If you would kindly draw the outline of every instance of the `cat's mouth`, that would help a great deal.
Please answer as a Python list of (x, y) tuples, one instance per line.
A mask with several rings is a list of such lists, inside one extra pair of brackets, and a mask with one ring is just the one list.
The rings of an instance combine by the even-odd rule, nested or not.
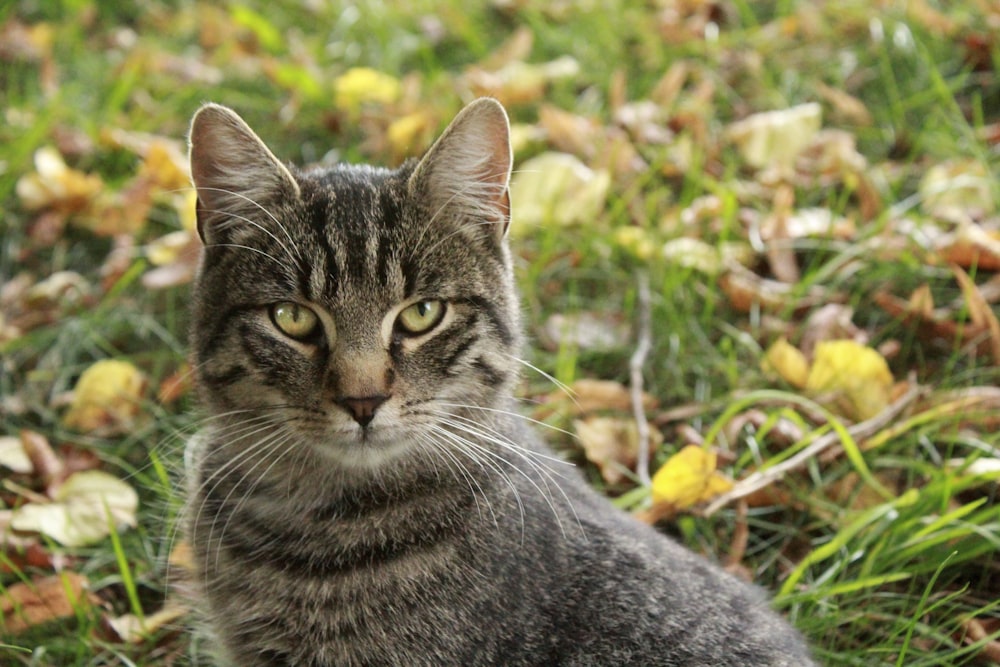
[(325, 459), (346, 467), (366, 469), (377, 468), (394, 460), (411, 448), (406, 438), (402, 437), (398, 429), (383, 425), (378, 426), (369, 424), (340, 432), (325, 441), (318, 442), (314, 448)]

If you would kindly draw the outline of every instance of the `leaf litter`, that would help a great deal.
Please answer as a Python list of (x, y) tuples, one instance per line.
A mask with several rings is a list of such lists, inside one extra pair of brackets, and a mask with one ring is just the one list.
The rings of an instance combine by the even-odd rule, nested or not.
[[(865, 129), (882, 122), (855, 87), (811, 81), (815, 98), (783, 106), (741, 101), (729, 111), (730, 90), (759, 77), (761, 54), (720, 50), (717, 62), (677, 58), (638, 100), (623, 71), (607, 80), (607, 114), (591, 103), (563, 109), (556, 101), (563, 87), (587, 84), (590, 73), (571, 56), (537, 56), (534, 30), (520, 26), (493, 52), (466, 66), (446, 85), (451, 102), (441, 103), (441, 82), (364, 66), (332, 67), (303, 48), (292, 57), (285, 52), (294, 39), (255, 11), (197, 7), (199, 56), (137, 49), (124, 56), (142, 75), (218, 85), (236, 72), (260, 72), (289, 99), (276, 117), (289, 126), (308, 105), (329, 104), (329, 129), (358, 128), (362, 153), (393, 163), (422, 150), (462, 97), (490, 93), (505, 102), (517, 119), (513, 233), (528, 239), (544, 228), (611, 230), (605, 242), (642, 266), (671, 265), (702, 274), (733, 312), (739, 334), (754, 345), (763, 386), (781, 390), (712, 421), (717, 407), (701, 401), (665, 409), (648, 393), (639, 402), (653, 424), (653, 485), (635, 496), (634, 509), (711, 514), (762, 474), (766, 484), (744, 497), (754, 506), (785, 503), (806, 475), (792, 465), (770, 475), (761, 456), (799, 451), (821, 439), (814, 465), (830, 468), (852, 448), (877, 449), (905, 426), (933, 416), (957, 417), (977, 403), (935, 391), (936, 363), (923, 370), (898, 353), (904, 333), (916, 335), (928, 356), (953, 350), (964, 362), (999, 365), (1000, 227), (992, 166), (979, 155), (913, 164), (859, 149)], [(31, 243), (19, 252), (27, 270), (5, 282), (0, 293), (0, 345), (10, 345), (99, 303), (142, 256), (142, 286), (160, 291), (186, 284), (194, 274), (199, 243), (194, 230), (193, 201), (181, 139), (105, 127), (93, 141), (71, 141), (76, 130), (63, 128), (63, 140), (36, 149), (31, 168), (17, 178), (14, 189)], [(0, 465), (5, 466), (5, 539), (12, 558), (51, 552), (41, 534), (65, 546), (88, 545), (136, 524), (137, 496), (130, 485), (97, 468), (77, 470), (39, 434), (0, 433)], [(638, 482), (631, 388), (610, 377), (579, 378), (564, 392), (541, 396), (536, 418), (570, 420), (581, 452), (597, 469), (611, 492), (626, 494)], [(147, 419), (148, 366), (106, 358), (82, 372), (61, 423), (81, 436), (119, 437)], [(14, 589), (24, 613), (4, 608), (5, 627), (23, 629), (92, 598), (85, 578), (50, 558), (45, 568), (62, 570)], [(594, 310), (551, 315), (545, 325), (549, 346), (609, 354), (634, 344), (631, 328)], [(47, 95), (58, 89), (64, 69), (53, 59), (54, 25), (8, 18), (2, 23), (0, 61), (37, 67)], [(734, 20), (726, 3), (676, 3), (655, 16), (655, 31), (675, 44), (697, 44)], [(45, 272), (31, 259), (68, 233), (115, 240), (101, 275), (71, 270)], [(911, 3), (907, 19), (952, 37), (974, 70), (992, 72), (989, 34), (972, 32), (925, 3)], [(862, 510), (901, 490), (882, 473), (855, 471), (818, 491), (835, 503)], [(862, 305), (844, 287), (866, 261), (923, 263), (932, 282), (916, 285), (882, 279)], [(820, 35), (824, 9), (803, 8), (761, 29), (774, 51)], [(688, 199), (642, 191), (649, 173), (677, 186), (694, 170), (708, 193)], [(123, 150), (137, 160), (125, 178), (108, 176), (79, 157)], [(187, 371), (180, 363), (158, 378), (160, 404), (173, 404), (187, 392)], [(991, 618), (968, 618), (963, 627), (987, 657), (995, 647)], [(949, 459), (950, 467), (990, 480), (994, 456)], [(809, 278), (822, 251), (848, 249), (845, 261)], [(111, 623), (120, 641), (135, 641), (137, 618), (124, 614)], [(988, 117), (975, 137), (995, 147), (1000, 121)], [(960, 427), (973, 440), (983, 435), (987, 422), (968, 417)], [(173, 229), (149, 224), (160, 208), (170, 212)], [(530, 3), (494, 3), (512, 18)], [(858, 439), (837, 448), (836, 424)], [(845, 205), (809, 196), (812, 191), (831, 192)], [(877, 20), (868, 26), (876, 42), (888, 24)], [(551, 21), (568, 20), (556, 7), (547, 10)], [(735, 168), (723, 166), (728, 151), (736, 151)], [(142, 39), (122, 33), (111, 44)]]

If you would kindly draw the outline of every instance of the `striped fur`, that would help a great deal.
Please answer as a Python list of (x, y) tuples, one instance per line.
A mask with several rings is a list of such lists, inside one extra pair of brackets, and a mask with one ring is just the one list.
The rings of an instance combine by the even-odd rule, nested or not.
[[(422, 160), (391, 171), (358, 165), (300, 171), (283, 167), (235, 113), (213, 104), (201, 109), (191, 125), (191, 166), (199, 197), (198, 223), (205, 246), (193, 295), (192, 354), (201, 402), (211, 419), (189, 446), (188, 538), (194, 548), (206, 615), (227, 665), (324, 667), (362, 665), (811, 665), (799, 637), (771, 611), (760, 594), (650, 529), (617, 512), (553, 456), (515, 413), (510, 396), (517, 377), (520, 332), (509, 252), (504, 237), (509, 215), (508, 181), (511, 163), (506, 114), (492, 99), (469, 105)], [(314, 313), (319, 325), (295, 338), (284, 334), (271, 306), (291, 302)], [(446, 303), (443, 318), (427, 330), (415, 334), (400, 326), (403, 311), (428, 300)]]

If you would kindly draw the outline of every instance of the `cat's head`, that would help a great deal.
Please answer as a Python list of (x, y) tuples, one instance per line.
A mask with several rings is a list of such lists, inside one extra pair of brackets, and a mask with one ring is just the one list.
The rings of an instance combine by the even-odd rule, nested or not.
[(205, 245), (193, 291), (192, 354), (201, 400), (216, 419), (228, 415), (229, 434), (239, 440), (258, 432), (288, 448), (313, 447), (348, 466), (374, 466), (432, 440), (451, 437), (440, 432), (446, 422), (454, 434), (479, 411), (490, 411), (515, 383), (520, 333), (510, 259), (505, 238), (510, 212), (508, 184), (512, 161), (507, 116), (498, 102), (482, 98), (466, 107), (421, 160), (393, 170), (347, 165), (301, 171), (285, 167), (238, 115), (223, 106), (207, 105), (196, 113), (190, 131), (191, 170), (198, 197), (198, 231)]

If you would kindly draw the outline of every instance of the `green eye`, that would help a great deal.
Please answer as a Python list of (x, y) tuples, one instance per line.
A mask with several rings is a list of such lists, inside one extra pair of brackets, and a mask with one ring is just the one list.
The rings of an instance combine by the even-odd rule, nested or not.
[(319, 320), (316, 314), (310, 309), (293, 302), (281, 302), (270, 306), (270, 316), (275, 326), (286, 335), (293, 339), (300, 340), (307, 338), (316, 332), (319, 326)]
[(418, 335), (427, 332), (439, 324), (443, 318), (446, 309), (443, 302), (435, 300), (428, 300), (413, 304), (404, 309), (399, 315), (397, 321), (398, 326), (405, 334)]

